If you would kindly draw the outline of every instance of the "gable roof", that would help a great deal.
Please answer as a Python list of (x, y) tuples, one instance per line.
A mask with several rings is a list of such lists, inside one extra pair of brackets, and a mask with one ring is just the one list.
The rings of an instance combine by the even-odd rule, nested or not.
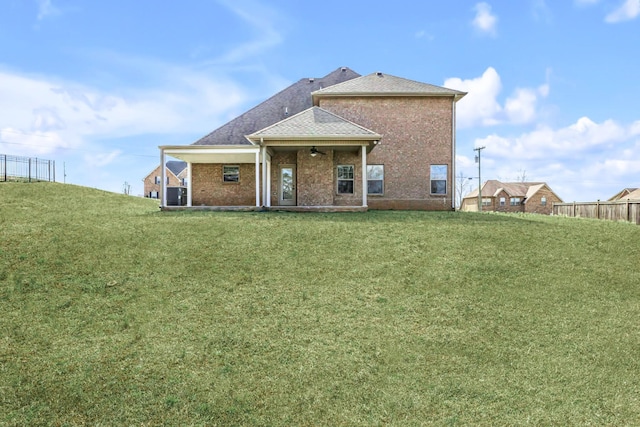
[[(187, 163), (183, 161), (167, 161), (166, 166), (167, 170), (177, 177), (182, 172), (186, 169)], [(158, 170), (160, 169), (160, 165), (157, 165), (151, 172), (146, 175), (144, 179), (148, 178), (152, 175)]]
[(258, 131), (312, 107), (311, 93), (320, 89), (340, 83), (361, 76), (347, 67), (341, 67), (321, 78), (312, 78), (302, 79), (288, 87), (246, 112), (218, 128), (191, 145), (246, 145), (251, 143), (244, 137)]
[[(483, 197), (496, 197), (503, 191), (511, 197), (520, 197), (526, 200), (535, 195), (540, 190), (545, 187), (561, 200), (545, 182), (510, 182), (504, 183), (497, 180), (487, 180), (482, 187), (482, 193)], [(478, 189), (476, 189), (464, 196), (464, 199), (478, 197)]]
[(259, 140), (260, 138), (279, 139), (307, 139), (316, 137), (320, 137), (324, 139), (331, 137), (345, 139), (381, 139), (380, 135), (374, 132), (319, 107), (312, 107), (298, 114), (252, 134), (247, 137), (253, 140)]
[(462, 98), (467, 93), (451, 89), (411, 80), (377, 72), (328, 87), (313, 92), (314, 101), (317, 97), (330, 96), (351, 96), (355, 95), (370, 96), (453, 96), (456, 101)]
[(187, 163), (183, 161), (167, 161), (166, 164), (167, 169), (169, 169), (173, 174), (177, 176), (186, 169), (187, 165)]
[(638, 188), (624, 188), (624, 189), (617, 193), (615, 195), (608, 199), (608, 201), (613, 201), (627, 199), (640, 199), (640, 189)]

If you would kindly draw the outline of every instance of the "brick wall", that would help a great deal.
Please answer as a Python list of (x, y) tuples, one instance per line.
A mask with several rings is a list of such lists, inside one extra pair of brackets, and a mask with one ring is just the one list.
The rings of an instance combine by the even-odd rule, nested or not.
[(238, 164), (240, 167), (240, 179), (239, 183), (223, 183), (223, 164), (192, 164), (192, 206), (255, 206), (255, 164), (250, 164)]
[[(452, 99), (441, 97), (346, 97), (342, 98), (320, 98), (321, 107), (383, 135), (379, 145), (374, 148), (368, 156), (367, 164), (384, 164), (384, 196), (371, 197), (368, 204), (371, 209), (411, 209), (450, 210), (452, 206), (453, 189), (452, 184)], [(448, 164), (447, 193), (444, 197), (430, 194), (430, 167), (434, 164)]]
[[(160, 194), (162, 188), (162, 184), (156, 184), (155, 177), (159, 177), (161, 180), (161, 169), (160, 164), (155, 170), (144, 179), (144, 197), (150, 197), (150, 193), (154, 191)], [(166, 176), (169, 180), (167, 186), (172, 187), (181, 186), (181, 182), (179, 178), (174, 175), (168, 168), (166, 171)]]
[[(553, 203), (560, 203), (562, 202), (550, 189), (545, 186), (528, 199), (525, 205), (525, 212), (542, 214), (549, 215), (552, 213)], [(542, 205), (541, 199), (546, 196), (546, 205)]]

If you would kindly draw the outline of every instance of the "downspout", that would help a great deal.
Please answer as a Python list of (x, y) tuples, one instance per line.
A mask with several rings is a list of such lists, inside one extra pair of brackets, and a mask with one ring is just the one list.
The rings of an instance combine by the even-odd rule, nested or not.
[(452, 205), (452, 211), (456, 209), (456, 185), (455, 181), (456, 177), (456, 122), (456, 100), (455, 95), (452, 99), (452, 165), (451, 169), (452, 177), (451, 181)]
[(165, 157), (165, 153), (163, 148), (161, 148), (160, 164), (161, 172), (161, 182), (160, 186), (161, 198), (161, 209), (166, 208), (166, 176)]

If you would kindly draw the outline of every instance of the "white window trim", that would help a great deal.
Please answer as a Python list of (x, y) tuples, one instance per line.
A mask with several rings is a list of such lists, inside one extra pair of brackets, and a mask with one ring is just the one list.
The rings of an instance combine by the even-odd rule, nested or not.
[[(430, 174), (429, 179), (430, 177), (429, 187), (430, 195), (437, 196), (445, 196), (448, 194), (447, 189), (448, 185), (448, 181), (449, 165), (445, 164), (431, 164), (430, 167), (430, 171), (429, 169)], [(446, 176), (444, 180), (440, 179), (434, 179), (432, 174), (434, 165), (435, 166), (444, 166), (446, 169)], [(436, 193), (432, 192), (433, 186), (433, 182), (436, 181), (444, 181), (445, 183), (445, 192), (443, 193)]]
[[(224, 184), (239, 184), (240, 182), (240, 166), (238, 165), (223, 165), (222, 168), (222, 180)], [(237, 168), (237, 174), (232, 174), (225, 173), (225, 168)], [(228, 176), (237, 176), (238, 177), (237, 181), (227, 181), (225, 178)]]
[[(353, 165), (337, 165), (336, 168), (336, 193), (339, 195), (351, 195), (355, 194), (355, 166)], [(354, 176), (350, 179), (339, 178), (339, 169), (343, 167), (350, 167), (352, 170), (352, 176)], [(340, 181), (351, 181), (352, 183), (352, 191), (349, 193), (344, 192), (340, 192), (340, 184), (339, 186)]]
[[(378, 193), (373, 193), (369, 192), (368, 188), (368, 183), (367, 185), (367, 194), (373, 196), (383, 196), (385, 191), (384, 176), (385, 172), (384, 171), (384, 164), (372, 164), (368, 165), (367, 164), (367, 169), (366, 173), (367, 183), (371, 181), (373, 182), (377, 181), (381, 181), (382, 185), (381, 187), (382, 191)], [(380, 179), (370, 180), (368, 176), (369, 174), (369, 166), (374, 167), (372, 166), (377, 166), (382, 167), (382, 179)]]

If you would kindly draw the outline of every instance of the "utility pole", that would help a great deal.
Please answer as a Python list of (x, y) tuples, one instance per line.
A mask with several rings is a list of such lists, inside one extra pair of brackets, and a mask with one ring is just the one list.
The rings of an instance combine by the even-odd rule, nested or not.
[(482, 191), (481, 168), (481, 150), (485, 149), (487, 147), (484, 146), (480, 147), (474, 148), (474, 151), (477, 151), (477, 155), (475, 157), (476, 163), (478, 163), (478, 178), (479, 182), (478, 195), (478, 212), (482, 212)]

